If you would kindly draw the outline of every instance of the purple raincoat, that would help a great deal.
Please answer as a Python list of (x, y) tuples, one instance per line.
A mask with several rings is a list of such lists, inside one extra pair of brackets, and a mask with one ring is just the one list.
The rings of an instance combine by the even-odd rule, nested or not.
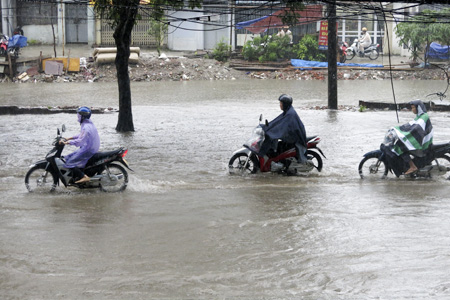
[(81, 130), (79, 134), (73, 137), (73, 139), (69, 141), (69, 144), (76, 146), (80, 148), (74, 152), (64, 157), (66, 161), (64, 167), (69, 168), (84, 168), (87, 162), (94, 154), (98, 152), (100, 145), (100, 138), (98, 134), (97, 130), (95, 126), (90, 119), (85, 119), (81, 124)]

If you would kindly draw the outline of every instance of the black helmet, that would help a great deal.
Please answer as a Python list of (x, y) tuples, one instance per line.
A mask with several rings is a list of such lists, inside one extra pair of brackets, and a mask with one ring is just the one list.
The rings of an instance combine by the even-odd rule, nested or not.
[(278, 100), (283, 103), (283, 110), (286, 110), (292, 105), (293, 101), (292, 97), (288, 95), (284, 94), (282, 94), (279, 98)]

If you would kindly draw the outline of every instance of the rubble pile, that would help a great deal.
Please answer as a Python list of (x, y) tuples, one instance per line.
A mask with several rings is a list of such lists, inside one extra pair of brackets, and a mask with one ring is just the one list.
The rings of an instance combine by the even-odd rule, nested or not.
[[(270, 71), (252, 72), (247, 75), (251, 78), (258, 79), (270, 79), (293, 80), (327, 80), (328, 76), (328, 70), (288, 70)], [(338, 80), (391, 80), (391, 72), (388, 70), (367, 70), (339, 69), (337, 73)], [(395, 80), (447, 80), (446, 73), (439, 69), (418, 69), (420, 70), (406, 71), (398, 71), (396, 70), (392, 71), (392, 78)]]
[[(246, 79), (265, 80), (269, 79), (282, 80), (327, 80), (328, 74), (327, 69), (302, 70), (291, 67), (286, 67), (274, 70), (263, 71), (239, 70), (230, 67), (230, 63), (219, 62), (213, 59), (197, 57), (190, 58), (184, 57), (161, 57), (149, 56), (140, 58), (139, 63), (129, 65), (129, 73), (131, 82), (176, 81), (203, 80), (242, 80)], [(61, 75), (49, 75), (37, 72), (35, 67), (18, 75), (12, 80), (16, 82), (27, 83), (31, 82), (36, 83), (40, 82), (44, 83), (79, 82), (112, 82), (117, 80), (116, 68), (114, 64), (97, 64), (93, 62), (82, 63), (80, 72), (66, 72)], [(439, 69), (425, 69), (395, 70), (391, 72), (387, 69), (364, 69), (338, 68), (338, 80), (390, 80), (392, 75), (393, 80), (448, 80), (445, 72)], [(0, 81), (11, 81), (6, 77), (2, 77)]]

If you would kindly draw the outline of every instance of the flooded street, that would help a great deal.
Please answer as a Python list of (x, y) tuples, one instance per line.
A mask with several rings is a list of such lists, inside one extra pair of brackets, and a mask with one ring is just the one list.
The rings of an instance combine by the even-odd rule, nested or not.
[[(395, 111), (361, 112), (349, 110), (330, 111), (307, 109), (317, 105), (327, 105), (327, 83), (319, 81), (246, 81), (176, 82), (157, 82), (132, 84), (135, 133), (116, 134), (117, 113), (92, 115), (100, 135), (102, 152), (123, 146), (129, 148), (127, 159), (134, 172), (129, 172), (130, 180), (125, 193), (107, 194), (99, 191), (58, 188), (53, 194), (31, 194), (25, 189), (24, 176), (33, 162), (43, 159), (62, 124), (67, 126), (66, 138), (79, 132), (75, 114), (29, 115), (1, 115), (0, 134), (2, 142), (0, 146), (0, 299), (193, 299), (254, 298), (275, 299), (441, 299), (450, 297), (449, 269), (450, 215), (449, 181), (442, 178), (412, 180), (389, 175), (387, 180), (360, 181), (357, 168), (364, 153), (378, 148), (388, 128), (398, 125)], [(280, 113), (277, 98), (282, 93), (289, 93), (309, 135), (318, 135), (323, 139), (319, 145), (327, 157), (321, 173), (289, 177), (272, 174), (257, 174), (243, 177), (228, 175), (228, 159), (250, 136), (261, 112), (269, 121)], [(83, 105), (101, 107), (118, 107), (117, 84), (2, 84), (3, 95), (0, 105), (38, 106)], [(339, 104), (357, 106), (359, 101), (393, 101), (389, 81), (339, 81)], [(396, 102), (404, 102), (444, 90), (447, 84), (442, 81), (396, 81)], [(450, 142), (450, 112), (430, 112), (435, 142)], [(403, 111), (399, 113), (400, 125), (415, 118), (411, 111)], [(369, 96), (362, 97), (360, 90), (371, 90)], [(70, 153), (76, 147), (66, 147), (64, 153)]]

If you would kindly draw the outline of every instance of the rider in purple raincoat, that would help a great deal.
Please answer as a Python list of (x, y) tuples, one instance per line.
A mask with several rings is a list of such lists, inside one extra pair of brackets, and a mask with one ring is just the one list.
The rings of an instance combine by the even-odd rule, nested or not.
[(98, 152), (100, 145), (100, 139), (96, 127), (90, 119), (91, 111), (88, 107), (80, 107), (77, 111), (78, 121), (81, 126), (81, 130), (79, 134), (65, 140), (63, 144), (76, 146), (81, 148), (63, 158), (66, 160), (64, 167), (72, 169), (73, 173), (73, 179), (76, 180), (75, 183), (81, 183), (89, 181), (91, 179), (81, 171), (85, 166), (88, 161), (94, 154)]

